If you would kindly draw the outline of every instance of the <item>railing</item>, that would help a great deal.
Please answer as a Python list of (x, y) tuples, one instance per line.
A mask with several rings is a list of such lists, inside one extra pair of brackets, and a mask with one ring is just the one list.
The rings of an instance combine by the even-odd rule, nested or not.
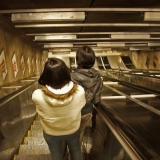
[[(38, 86), (37, 80), (34, 80), (21, 87), (16, 90), (12, 90), (13, 92), (9, 94), (8, 94), (0, 100), (0, 159), (7, 160), (13, 159), (12, 158), (15, 153), (28, 130), (36, 115), (36, 111), (35, 106), (32, 101), (31, 98), (32, 93)], [(8, 91), (8, 88), (4, 88)]]
[[(126, 152), (125, 154), (128, 154), (130, 158), (130, 159), (137, 160), (143, 160), (152, 159), (157, 160), (160, 158), (158, 154), (154, 151), (152, 147), (151, 147), (133, 130), (120, 119), (114, 112), (111, 108), (107, 107), (107, 106), (103, 101), (102, 104), (97, 107), (96, 108), (96, 109), (98, 113), (102, 118), (114, 136), (114, 138), (118, 140), (122, 147)], [(109, 151), (111, 152), (115, 152), (114, 149), (114, 148)], [(128, 157), (127, 160), (129, 159)], [(109, 138), (108, 136), (107, 138)], [(108, 154), (110, 154), (109, 152)], [(112, 153), (114, 154), (116, 153)], [(125, 159), (124, 157), (123, 159)], [(111, 145), (112, 147), (112, 144)]]

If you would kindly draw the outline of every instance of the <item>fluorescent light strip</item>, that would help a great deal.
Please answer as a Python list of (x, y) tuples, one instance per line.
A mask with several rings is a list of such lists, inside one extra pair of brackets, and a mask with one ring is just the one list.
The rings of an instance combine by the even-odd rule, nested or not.
[(155, 43), (157, 42), (153, 43), (148, 43), (149, 48), (151, 46), (160, 46), (160, 43)]
[(160, 37), (152, 37), (149, 39), (160, 40)]
[(55, 55), (66, 54), (70, 54), (70, 52), (54, 52), (48, 51)]
[(34, 80), (21, 80), (21, 82), (25, 82), (32, 81), (36, 81)]
[(119, 34), (115, 35), (117, 34), (113, 35), (115, 34), (111, 35), (111, 39), (150, 39), (150, 35), (146, 34), (142, 35), (138, 35), (128, 34), (121, 35)]
[(148, 45), (147, 43), (136, 43), (132, 44), (128, 43), (124, 45), (127, 47), (134, 46), (139, 47), (143, 46), (141, 47), (145, 46), (149, 46)]
[(71, 50), (72, 49), (64, 48), (62, 49), (51, 49), (48, 51), (53, 52), (70, 52)]
[(75, 40), (77, 38), (76, 35), (55, 35), (53, 36), (35, 36), (35, 40), (58, 40), (63, 39), (61, 40), (68, 39), (74, 39)]
[(152, 94), (146, 94), (144, 95), (130, 95), (131, 98), (143, 98), (156, 97), (156, 95)]
[(25, 22), (42, 21), (74, 21), (72, 20), (77, 21), (83, 21), (85, 18), (85, 13), (83, 12), (51, 12), (49, 13), (24, 13), (12, 14), (11, 16), (11, 20), (14, 22)]
[(105, 51), (103, 50), (107, 51), (111, 51), (111, 48), (102, 48), (104, 47), (100, 48), (96, 47), (92, 47), (93, 50), (98, 52), (99, 51)]
[(145, 108), (149, 110), (158, 115), (160, 115), (160, 110), (155, 108), (151, 106), (136, 99), (132, 98), (126, 94), (125, 94), (114, 88), (109, 86), (108, 84), (106, 87), (111, 90), (118, 93), (119, 94), (123, 96), (125, 96), (130, 100)]
[(141, 72), (139, 73), (133, 73), (135, 74), (142, 75), (144, 73)]
[(2, 87), (2, 89), (6, 89), (15, 88), (21, 88), (23, 86), (9, 86), (7, 87)]
[(156, 26), (154, 27), (158, 26), (156, 27), (160, 26), (160, 24), (151, 24), (147, 23), (149, 24), (143, 23), (83, 23), (79, 24), (75, 23), (76, 24), (23, 24), (15, 25), (16, 28), (36, 28), (40, 27), (38, 28), (49, 27), (149, 27)]
[(64, 53), (60, 54), (52, 54), (52, 52), (48, 52), (48, 58), (57, 57), (70, 57), (70, 54), (62, 54)]
[(110, 40), (112, 38), (77, 38), (79, 39), (75, 39), (78, 40)]
[(145, 12), (144, 15), (144, 21), (160, 21), (160, 12)]
[[(117, 52), (108, 51), (106, 52), (100, 52), (102, 53), (98, 52), (95, 52), (96, 56), (110, 56), (121, 55), (121, 53)], [(102, 61), (102, 63), (103, 63), (103, 62)], [(105, 68), (105, 65), (104, 66)]]
[(115, 99), (126, 99), (126, 97), (124, 96), (101, 96), (101, 97), (102, 100), (106, 99), (110, 100)]
[(106, 44), (102, 43), (97, 43), (97, 47), (125, 47), (125, 43), (117, 43), (119, 42), (115, 43), (111, 42), (112, 43), (104, 43)]
[(55, 48), (58, 47), (56, 48), (61, 47), (71, 47), (72, 49), (73, 45), (74, 44), (47, 44), (49, 45), (44, 45), (44, 48)]
[(84, 41), (89, 40), (87, 41), (92, 40), (110, 40), (110, 38), (82, 38), (74, 39), (74, 37), (72, 38), (68, 39), (70, 38), (67, 39), (67, 38), (62, 39), (64, 38), (59, 38), (55, 39), (57, 38), (51, 39), (52, 38), (48, 39), (50, 38), (46, 39), (48, 38), (44, 39), (40, 39), (40, 38), (33, 41), (46, 41), (44, 40), (49, 41), (54, 41), (67, 40), (81, 41)]
[(150, 47), (129, 47), (129, 50), (150, 50)]
[[(97, 56), (110, 56), (117, 55), (121, 55), (121, 53), (115, 52), (117, 53), (110, 51), (109, 52), (101, 53), (97, 52), (99, 53), (95, 52), (96, 57)], [(74, 52), (70, 52), (70, 55), (76, 55), (76, 54), (75, 50)], [(103, 59), (102, 62), (103, 64)]]
[(118, 82), (113, 82), (103, 81), (103, 84), (105, 85), (112, 84), (110, 85), (114, 84), (118, 84)]

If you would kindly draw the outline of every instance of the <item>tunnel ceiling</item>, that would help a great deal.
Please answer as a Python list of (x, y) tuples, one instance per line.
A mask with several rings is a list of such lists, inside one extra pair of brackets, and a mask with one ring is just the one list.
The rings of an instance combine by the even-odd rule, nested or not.
[(20, 36), (24, 40), (41, 48), (48, 51), (57, 48), (76, 48), (86, 44), (98, 49), (103, 48), (104, 51), (110, 50), (115, 51), (140, 50), (159, 50), (160, 46), (160, 0), (120, 0), (22, 0), (0, 0), (0, 25), (3, 29), (8, 31), (17, 36)]

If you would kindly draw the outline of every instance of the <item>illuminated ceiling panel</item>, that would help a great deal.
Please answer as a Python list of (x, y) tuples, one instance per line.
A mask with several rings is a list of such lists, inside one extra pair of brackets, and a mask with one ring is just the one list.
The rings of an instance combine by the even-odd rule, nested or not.
[(144, 21), (160, 21), (160, 12), (145, 12), (144, 15)]
[(63, 39), (61, 40), (66, 39), (76, 39), (77, 38), (76, 35), (54, 35), (52, 36), (35, 36), (35, 40), (39, 40), (37, 41), (44, 40), (58, 40)]
[(113, 42), (109, 43), (97, 43), (97, 47), (125, 47), (125, 43), (116, 43)]
[(83, 12), (52, 12), (48, 13), (22, 13), (12, 14), (11, 16), (11, 20), (14, 22), (25, 22), (42, 21), (83, 21), (85, 18), (85, 13)]
[(44, 48), (60, 48), (67, 47), (72, 48), (73, 46), (73, 44), (64, 44), (61, 43), (57, 44), (52, 44), (44, 45)]
[(145, 35), (146, 34), (140, 35), (126, 34), (122, 35), (118, 34), (113, 34), (112, 36), (111, 34), (111, 39), (149, 39), (150, 37), (151, 36), (147, 34)]

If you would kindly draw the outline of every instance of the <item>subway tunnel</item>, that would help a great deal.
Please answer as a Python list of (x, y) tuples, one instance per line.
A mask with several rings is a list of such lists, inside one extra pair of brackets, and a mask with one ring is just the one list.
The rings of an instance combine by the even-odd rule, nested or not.
[[(35, 89), (39, 88), (38, 80), (43, 70), (44, 65), (48, 58), (56, 57), (62, 59), (73, 72), (77, 65), (75, 57), (77, 49), (87, 44), (93, 49), (96, 55), (96, 60), (94, 68), (97, 69), (103, 78), (103, 89), (101, 95), (101, 103), (97, 109), (97, 115), (96, 132), (90, 133), (86, 128), (84, 144), (85, 142), (84, 160), (91, 160), (160, 160), (160, 119), (159, 97), (160, 91), (160, 23), (160, 1), (156, 0), (137, 1), (125, 0), (100, 0), (57, 0), (53, 1), (47, 0), (25, 0), (21, 2), (14, 0), (6, 0), (0, 2), (0, 95), (0, 160), (50, 160), (50, 153), (42, 135), (42, 128), (34, 105), (31, 99), (31, 95)], [(64, 143), (64, 160), (68, 160), (68, 151)], [(99, 144), (96, 139), (99, 139)]]

